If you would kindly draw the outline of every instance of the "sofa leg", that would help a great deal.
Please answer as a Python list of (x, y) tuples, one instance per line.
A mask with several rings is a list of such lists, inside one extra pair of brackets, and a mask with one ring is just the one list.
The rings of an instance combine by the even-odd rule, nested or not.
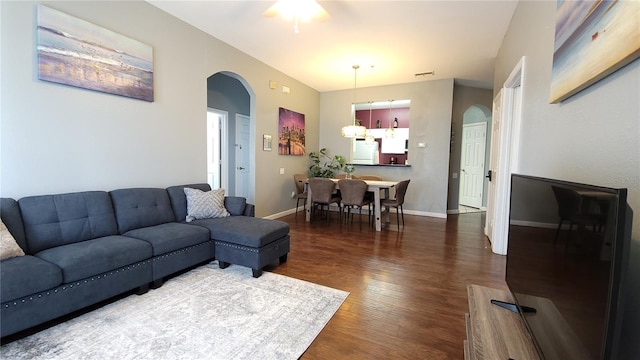
[(263, 271), (262, 269), (252, 269), (253, 276), (254, 278), (258, 278), (262, 275)]
[(285, 254), (279, 257), (280, 264), (286, 263), (287, 261), (288, 254)]
[(230, 264), (231, 263), (220, 261), (219, 262), (219, 268), (222, 269), (223, 269), (227, 268)]
[(142, 295), (148, 292), (149, 290), (149, 284), (145, 284), (141, 286), (136, 290), (136, 294), (138, 295)]
[(159, 278), (161, 279), (154, 280), (151, 285), (151, 289), (156, 289), (162, 286), (164, 282), (163, 278)]

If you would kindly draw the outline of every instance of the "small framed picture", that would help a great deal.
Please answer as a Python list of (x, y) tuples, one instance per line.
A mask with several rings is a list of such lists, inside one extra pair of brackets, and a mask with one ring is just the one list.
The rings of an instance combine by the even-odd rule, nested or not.
[(263, 135), (263, 150), (266, 151), (271, 151), (272, 149), (272, 136), (270, 135)]

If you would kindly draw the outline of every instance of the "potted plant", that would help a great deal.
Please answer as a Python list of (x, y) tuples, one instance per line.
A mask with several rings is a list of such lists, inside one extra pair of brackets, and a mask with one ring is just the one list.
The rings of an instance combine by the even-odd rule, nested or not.
[(347, 164), (343, 167), (343, 171), (346, 173), (346, 178), (349, 179), (353, 178), (352, 177), (352, 173), (355, 172), (356, 169), (354, 165), (352, 164)]
[(318, 152), (310, 152), (309, 157), (311, 160), (311, 165), (309, 168), (309, 177), (316, 177), (333, 178), (336, 172), (342, 170), (345, 164), (345, 160), (343, 156), (339, 155), (329, 156), (327, 148), (323, 148)]

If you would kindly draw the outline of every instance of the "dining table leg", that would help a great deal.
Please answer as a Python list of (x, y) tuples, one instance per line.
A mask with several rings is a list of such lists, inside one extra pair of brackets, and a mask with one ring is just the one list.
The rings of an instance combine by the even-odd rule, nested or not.
[[(385, 212), (385, 223), (390, 223), (390, 211), (388, 211), (390, 209), (386, 209), (388, 210)], [(384, 188), (385, 195), (385, 199), (389, 199), (389, 188)]]
[(306, 222), (310, 222), (311, 216), (311, 211), (313, 204), (311, 201), (312, 197), (311, 187), (309, 186), (307, 186), (307, 200), (306, 215), (305, 220)]
[(375, 214), (374, 212), (375, 218), (375, 223), (376, 231), (381, 231), (381, 203), (380, 192), (381, 191), (378, 190), (374, 191), (374, 202)]

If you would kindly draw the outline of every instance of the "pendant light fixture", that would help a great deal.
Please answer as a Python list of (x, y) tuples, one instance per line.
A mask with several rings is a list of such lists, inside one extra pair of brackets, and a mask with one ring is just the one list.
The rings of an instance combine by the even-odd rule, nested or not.
[(389, 103), (389, 125), (388, 129), (385, 130), (385, 137), (388, 138), (394, 138), (395, 136), (395, 129), (392, 128), (393, 117), (392, 116), (391, 109), (393, 100), (390, 100)]
[(354, 70), (354, 94), (353, 111), (353, 115), (352, 124), (342, 127), (341, 133), (342, 137), (349, 138), (364, 138), (366, 135), (366, 129), (364, 126), (356, 125), (355, 110), (356, 99), (357, 79), (357, 70), (359, 69), (359, 65), (353, 65), (352, 67)]
[[(369, 145), (373, 145), (375, 142), (375, 138), (373, 135), (371, 130), (365, 130), (367, 131), (367, 135), (365, 137), (365, 144)], [(369, 105), (370, 103), (369, 120), (369, 129), (371, 129), (372, 108), (372, 103), (370, 100)]]

